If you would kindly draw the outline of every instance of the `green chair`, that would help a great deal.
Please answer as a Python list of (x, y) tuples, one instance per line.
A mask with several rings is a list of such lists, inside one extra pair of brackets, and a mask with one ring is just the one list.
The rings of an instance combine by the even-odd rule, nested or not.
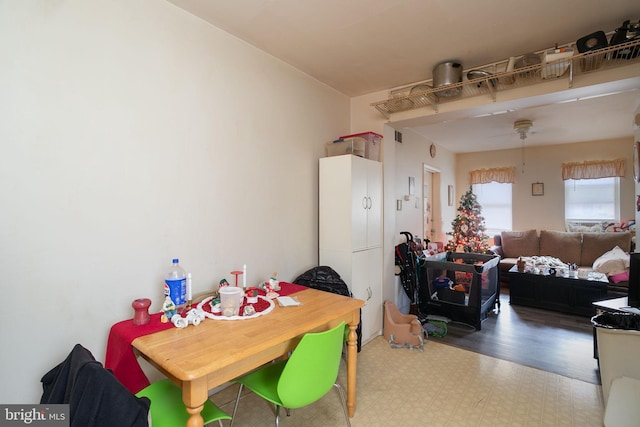
[[(164, 379), (153, 383), (136, 394), (137, 397), (146, 397), (151, 400), (150, 412), (152, 427), (169, 427), (182, 426), (186, 425), (189, 415), (183, 402), (181, 389), (168, 379)], [(209, 400), (207, 400), (201, 413), (205, 425), (217, 420), (222, 427), (221, 419), (229, 420), (232, 418), (224, 412)]]
[(279, 407), (285, 407), (289, 416), (289, 409), (301, 408), (317, 401), (325, 395), (334, 386), (338, 389), (347, 425), (350, 426), (344, 393), (342, 387), (336, 383), (343, 348), (345, 323), (341, 324), (325, 332), (305, 334), (297, 346), (293, 351), (289, 359), (269, 364), (235, 380), (240, 386), (234, 408), (231, 425), (233, 425), (241, 394), (244, 386), (259, 396), (275, 405), (275, 425), (279, 426)]

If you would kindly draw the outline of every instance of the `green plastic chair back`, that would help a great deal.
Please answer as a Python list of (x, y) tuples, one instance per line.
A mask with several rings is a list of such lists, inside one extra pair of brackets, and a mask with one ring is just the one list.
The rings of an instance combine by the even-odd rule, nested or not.
[(303, 407), (320, 399), (333, 387), (338, 374), (344, 339), (345, 322), (330, 330), (318, 333), (309, 333), (304, 336), (287, 361), (278, 381), (277, 392), (282, 403), (280, 406), (293, 409)]
[(345, 322), (341, 322), (338, 326), (324, 332), (305, 334), (291, 355), (289, 359), (272, 363), (235, 380), (240, 386), (233, 413), (235, 417), (243, 387), (245, 386), (262, 398), (276, 405), (276, 413), (275, 424), (279, 426), (279, 408), (295, 409), (303, 407), (315, 402), (324, 396), (333, 386), (338, 389), (345, 417), (346, 424), (350, 426), (343, 389), (336, 382), (339, 370), (344, 340)]
[[(150, 410), (152, 423), (153, 427), (169, 427), (182, 426), (186, 425), (189, 415), (182, 400), (182, 393), (180, 388), (168, 379), (163, 379), (148, 386), (136, 394), (137, 397), (146, 397), (150, 399), (151, 403)], [(224, 412), (209, 400), (207, 400), (201, 413), (205, 424), (218, 420), (229, 420), (232, 418)]]

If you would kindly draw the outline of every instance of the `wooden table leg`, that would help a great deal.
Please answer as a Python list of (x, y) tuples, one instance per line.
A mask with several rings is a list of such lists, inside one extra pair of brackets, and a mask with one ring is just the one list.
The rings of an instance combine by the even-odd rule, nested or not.
[(183, 401), (190, 416), (186, 425), (188, 427), (204, 427), (204, 420), (200, 412), (204, 409), (204, 404), (208, 398), (208, 390), (206, 384), (206, 379), (200, 379), (187, 382), (183, 382), (182, 387), (183, 397)]
[(187, 427), (204, 427), (204, 421), (202, 415), (201, 417), (201, 412), (204, 406), (205, 405), (201, 405), (201, 406), (194, 408), (187, 407), (187, 412), (191, 415), (187, 421)]
[(349, 323), (349, 331), (347, 345), (347, 406), (349, 417), (353, 417), (355, 413), (356, 399), (356, 378), (357, 344), (357, 335), (356, 331), (357, 325), (357, 320), (356, 323)]

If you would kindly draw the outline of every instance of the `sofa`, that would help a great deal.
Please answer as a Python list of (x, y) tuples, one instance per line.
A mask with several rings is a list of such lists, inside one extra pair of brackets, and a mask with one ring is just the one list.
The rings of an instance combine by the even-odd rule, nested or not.
[[(631, 232), (574, 232), (543, 230), (528, 230), (503, 232), (499, 235), (494, 235), (494, 244), (490, 249), (496, 254), (500, 256), (499, 271), (499, 279), (501, 286), (509, 286), (509, 269), (515, 265), (519, 257), (543, 256), (554, 257), (567, 264), (575, 264), (580, 268), (593, 269), (595, 263), (600, 261), (604, 255), (612, 251), (617, 247), (628, 254), (631, 249), (632, 236)], [(614, 277), (609, 275), (608, 295), (613, 298), (628, 295), (628, 280), (619, 280), (625, 276), (619, 274)]]

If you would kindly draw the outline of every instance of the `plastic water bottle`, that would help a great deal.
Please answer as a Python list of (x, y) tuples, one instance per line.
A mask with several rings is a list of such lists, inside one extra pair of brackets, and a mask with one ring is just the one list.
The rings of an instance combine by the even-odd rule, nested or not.
[(180, 307), (186, 303), (186, 272), (179, 264), (179, 259), (173, 259), (173, 263), (171, 268), (165, 277), (164, 294), (170, 297), (176, 307)]

